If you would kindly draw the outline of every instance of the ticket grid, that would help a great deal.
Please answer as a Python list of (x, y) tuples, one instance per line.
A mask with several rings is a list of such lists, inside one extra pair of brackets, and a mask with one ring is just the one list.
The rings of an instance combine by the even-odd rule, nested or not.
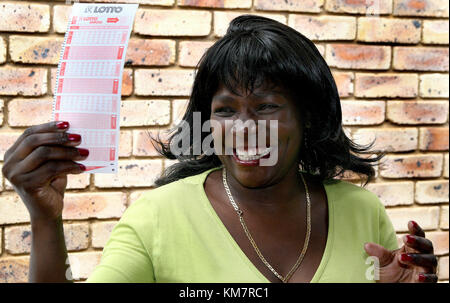
[(74, 133), (82, 135), (82, 143), (76, 147), (89, 149), (89, 156), (84, 160), (79, 162), (86, 166), (86, 173), (118, 173), (118, 149), (120, 130), (119, 126), (122, 78), (126, 51), (138, 4), (98, 4), (74, 3), (70, 17), (58, 66), (53, 107), (53, 121), (67, 121), (71, 124), (68, 133)]

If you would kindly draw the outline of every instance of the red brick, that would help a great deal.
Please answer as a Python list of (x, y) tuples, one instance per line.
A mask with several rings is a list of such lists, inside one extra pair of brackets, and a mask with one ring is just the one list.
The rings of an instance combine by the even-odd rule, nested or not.
[(413, 151), (417, 148), (418, 136), (418, 132), (417, 128), (360, 128), (353, 134), (353, 138), (358, 144), (367, 145), (376, 140), (371, 150), (374, 151), (399, 152)]
[(7, 45), (6, 41), (5, 40), (3, 37), (0, 37), (0, 64), (5, 62), (6, 61)]
[(124, 211), (126, 206), (126, 194), (117, 192), (105, 192), (101, 193), (66, 193), (64, 200), (63, 219), (68, 220), (76, 220), (92, 218), (120, 218)]
[(349, 100), (341, 101), (343, 125), (374, 125), (383, 123), (385, 119), (385, 101), (369, 101)]
[(207, 36), (211, 30), (211, 13), (207, 11), (179, 10), (142, 9), (138, 9), (136, 16), (134, 27), (134, 32), (142, 35), (163, 36)]
[(68, 181), (66, 189), (84, 189), (88, 187), (90, 183), (90, 174), (69, 174), (68, 177)]
[(443, 158), (442, 154), (424, 154), (420, 155), (388, 155), (380, 161), (382, 162), (380, 169), (380, 175), (385, 178), (419, 178), (440, 177), (442, 172)]
[(389, 46), (374, 46), (362, 45), (340, 44), (328, 44), (326, 48), (326, 61), (330, 67), (334, 67), (348, 69), (369, 69), (386, 70), (390, 68), (391, 54), (391, 50)]
[(449, 252), (449, 233), (447, 232), (443, 232), (437, 231), (439, 232), (430, 232), (426, 233), (426, 238), (430, 240), (433, 244), (434, 252), (435, 255), (441, 255), (448, 254)]
[(0, 10), (0, 31), (36, 32), (47, 32), (50, 24), (50, 12), (49, 5), (15, 2), (6, 2), (1, 5)]
[(45, 123), (52, 121), (51, 112), (52, 114), (52, 106), (53, 100), (48, 98), (44, 99), (14, 99), (9, 101), (8, 106), (9, 115), (8, 116), (8, 124), (11, 126), (21, 127), (28, 126)]
[(194, 80), (194, 71), (189, 69), (178, 70), (150, 69), (139, 69), (135, 71), (135, 94), (143, 96), (189, 96), (191, 92), (191, 88)]
[(124, 96), (129, 96), (132, 94), (133, 90), (133, 73), (132, 69), (126, 68), (124, 68), (122, 75), (122, 80), (121, 95)]
[(387, 119), (396, 124), (441, 124), (447, 121), (449, 106), (448, 101), (387, 101)]
[[(216, 37), (220, 37), (224, 36), (229, 26), (229, 23), (235, 18), (239, 16), (248, 14), (248, 12), (233, 12), (219, 11), (215, 11), (214, 14), (214, 33)], [(255, 13), (252, 13), (252, 15), (262, 16), (265, 17), (270, 18), (286, 25), (286, 17), (280, 14)]]
[(430, 181), (417, 181), (415, 188), (415, 201), (420, 204), (438, 203), (442, 203), (449, 202), (449, 180), (432, 180)]
[(449, 98), (449, 74), (441, 74), (435, 73), (433, 74), (426, 74), (420, 75), (420, 96), (423, 98)]
[(172, 122), (171, 127), (172, 127), (179, 123), (182, 119), (186, 111), (189, 99), (176, 99), (172, 101)]
[(362, 17), (358, 19), (358, 40), (366, 42), (382, 42), (399, 43), (416, 44), (420, 42), (421, 36), (421, 21), (413, 19), (394, 19), (379, 17)]
[(179, 43), (179, 65), (185, 67), (196, 67), (196, 66), (200, 59), (208, 48), (212, 46), (214, 42), (194, 41), (184, 41)]
[(249, 8), (253, 5), (251, 0), (178, 0), (178, 6), (197, 7), (225, 8), (231, 9), (238, 8), (243, 8), (241, 9)]
[(21, 257), (8, 257), (0, 259), (0, 283), (24, 283), (28, 282), (28, 278), (29, 256), (25, 256)]
[(442, 256), (444, 257), (440, 257), (438, 263), (438, 267), (437, 271), (439, 280), (448, 280), (449, 278), (449, 256)]
[(289, 17), (289, 26), (300, 32), (312, 41), (323, 40), (354, 40), (356, 36), (356, 17), (340, 16), (321, 16), (299, 15), (290, 14)]
[(83, 279), (87, 279), (99, 263), (100, 263), (102, 252), (97, 252), (91, 251), (93, 252), (88, 252), (72, 253), (68, 254), (69, 261), (73, 279), (76, 280)]
[[(155, 179), (161, 175), (162, 169), (162, 161), (159, 159), (155, 159), (151, 160), (119, 160), (119, 168), (117, 174), (100, 174), (94, 175), (95, 181), (95, 186), (99, 188), (120, 188), (124, 187), (128, 188), (135, 187), (148, 187), (152, 186)], [(145, 178), (142, 177), (145, 172)]]
[(125, 127), (136, 126), (166, 125), (170, 123), (170, 100), (127, 100), (121, 102), (121, 114), (120, 112), (121, 120), (120, 125)]
[(370, 2), (366, 0), (327, 0), (325, 5), (325, 9), (330, 12), (340, 13), (361, 14), (373, 14), (377, 15), (389, 14), (392, 12), (392, 0), (382, 0)]
[(449, 147), (449, 131), (448, 127), (421, 127), (420, 130), (420, 140), (419, 147), (421, 150), (436, 151), (448, 151)]
[(448, 230), (449, 228), (449, 207), (448, 205), (446, 206), (442, 206), (441, 209), (440, 223), (439, 224), (440, 228), (443, 229)]
[(19, 132), (0, 132), (0, 161), (4, 161), (4, 155), (7, 150), (11, 147), (22, 133), (23, 131)]
[[(124, 68), (122, 76), (122, 82), (121, 95), (124, 96), (129, 96), (132, 94), (133, 90), (133, 70), (130, 68)], [(56, 76), (57, 72), (57, 68), (53, 68), (52, 70), (51, 68), (51, 86), (52, 94), (55, 94)]]
[(4, 114), (4, 108), (3, 110), (5, 102), (3, 99), (0, 99), (0, 126), (4, 125), (3, 124)]
[(449, 20), (425, 20), (423, 28), (422, 41), (425, 44), (449, 44)]
[(407, 205), (412, 205), (414, 201), (414, 183), (409, 181), (405, 181), (401, 182), (391, 182), (375, 183), (371, 183), (367, 184), (367, 189), (372, 192), (375, 193), (383, 204), (388, 207), (392, 206)]
[(444, 157), (444, 168), (443, 166), (444, 171), (443, 174), (444, 178), (448, 179), (449, 177), (449, 153), (446, 153)]
[(110, 234), (114, 227), (117, 223), (117, 221), (108, 221), (104, 222), (98, 222), (94, 223), (91, 225), (92, 235), (92, 247), (97, 248), (103, 248), (107, 242), (110, 236)]
[(254, 6), (256, 10), (261, 10), (284, 11), (307, 12), (317, 13), (321, 11), (325, 0), (304, 0), (300, 1), (296, 0), (255, 0)]
[(417, 47), (394, 47), (393, 58), (393, 65), (394, 69), (399, 70), (408, 70), (431, 71), (449, 71), (449, 48)]
[(132, 132), (131, 130), (125, 131), (127, 130), (122, 130), (120, 131), (119, 152), (119, 158), (128, 157), (132, 156), (131, 155), (132, 149)]
[(152, 143), (151, 135), (156, 139), (158, 134), (157, 130), (153, 131), (145, 130), (133, 130), (133, 156), (161, 156), (157, 151)]
[(397, 97), (412, 98), (417, 97), (418, 93), (418, 74), (394, 73), (381, 73), (377, 74), (365, 73), (356, 73), (355, 80), (355, 97), (372, 98), (377, 98), (386, 97), (393, 98)]
[(449, 17), (449, 4), (448, 0), (394, 0), (393, 13), (394, 15), (403, 16), (443, 17)]
[(22, 63), (30, 63), (53, 64), (58, 64), (60, 54), (63, 41), (63, 38), (49, 37), (23, 36), (13, 35), (9, 37), (9, 52), (12, 61)]
[[(31, 228), (29, 224), (25, 226), (13, 226), (5, 228), (5, 249), (10, 254), (17, 254), (30, 253), (32, 236), (31, 233)], [(66, 247), (68, 251), (76, 251), (88, 248), (89, 244), (89, 227), (87, 223), (66, 224), (64, 226), (64, 230)]]
[(129, 42), (126, 55), (126, 64), (130, 64), (134, 66), (138, 66), (142, 65), (147, 66), (167, 66), (173, 64), (175, 61), (175, 40), (160, 40), (140, 39), (132, 38)]
[(47, 69), (41, 68), (30, 68), (8, 67), (0, 67), (0, 95), (9, 95), (38, 96), (43, 95), (47, 93)]
[(55, 5), (53, 8), (53, 30), (57, 33), (65, 33), (67, 28), (68, 22), (68, 20), (70, 16), (72, 8), (72, 6), (66, 5)]
[(27, 209), (18, 194), (14, 193), (10, 194), (11, 193), (0, 195), (0, 225), (29, 222), (29, 213)]
[(354, 87), (353, 80), (354, 82), (354, 73), (352, 72), (344, 72), (332, 71), (332, 74), (336, 84), (338, 91), (340, 97), (347, 97), (351, 95), (353, 95)]
[(439, 207), (435, 206), (428, 206), (426, 207), (414, 207), (390, 208), (386, 210), (387, 213), (390, 219), (393, 224), (394, 228), (397, 232), (408, 232), (408, 221), (414, 220), (420, 225), (423, 230), (427, 231), (436, 229), (438, 225), (439, 215)]

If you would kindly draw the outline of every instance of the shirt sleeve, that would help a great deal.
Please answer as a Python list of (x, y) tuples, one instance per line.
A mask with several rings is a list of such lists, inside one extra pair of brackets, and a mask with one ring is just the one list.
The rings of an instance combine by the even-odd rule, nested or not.
[(379, 228), (380, 242), (379, 244), (389, 250), (393, 250), (398, 249), (398, 244), (396, 232), (390, 219), (386, 212), (384, 205), (380, 201), (379, 214)]
[(144, 220), (145, 218), (136, 217), (136, 213), (139, 213), (139, 210), (135, 208), (133, 203), (125, 212), (122, 217), (112, 231), (109, 239), (104, 248), (100, 263), (94, 270), (86, 282), (91, 283), (148, 283), (155, 282), (153, 271), (153, 265), (149, 254), (137, 232), (133, 226), (133, 222), (140, 219)]

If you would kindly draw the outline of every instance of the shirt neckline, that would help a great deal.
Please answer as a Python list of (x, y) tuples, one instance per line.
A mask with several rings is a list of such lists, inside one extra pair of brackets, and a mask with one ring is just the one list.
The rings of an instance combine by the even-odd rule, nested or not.
[[(208, 198), (204, 189), (204, 183), (210, 172), (223, 168), (220, 166), (208, 170), (198, 175), (199, 177), (199, 183), (201, 196), (201, 200), (209, 213), (217, 223), (217, 225), (221, 231), (231, 244), (244, 263), (248, 266), (251, 271), (255, 273), (262, 282), (267, 283), (271, 283), (256, 267), (249, 259), (239, 246), (235, 240), (231, 235), (218, 215), (212, 206)], [(332, 193), (330, 190), (330, 184), (322, 183), (326, 193), (328, 208), (328, 231), (325, 249), (320, 263), (310, 283), (315, 283), (319, 281), (330, 258), (334, 241), (334, 212), (333, 203), (330, 202), (333, 198)]]

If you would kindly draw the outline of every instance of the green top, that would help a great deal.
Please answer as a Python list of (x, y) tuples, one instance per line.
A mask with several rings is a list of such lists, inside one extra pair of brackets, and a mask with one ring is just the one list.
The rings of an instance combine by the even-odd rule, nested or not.
[[(234, 282), (271, 282), (261, 274), (236, 243), (212, 207), (204, 190), (203, 183), (210, 172), (220, 168), (214, 168), (199, 174), (179, 180), (144, 193), (129, 206), (111, 233), (110, 237), (103, 250), (102, 260), (86, 282)], [(339, 180), (333, 183), (324, 183), (327, 196), (329, 213), (329, 227), (325, 250), (319, 266), (311, 282), (374, 282), (366, 278), (366, 273), (373, 274), (373, 263), (364, 250), (363, 246), (365, 242), (375, 242), (391, 250), (398, 248), (395, 230), (385, 211), (384, 207), (375, 194), (363, 188), (348, 182)]]

